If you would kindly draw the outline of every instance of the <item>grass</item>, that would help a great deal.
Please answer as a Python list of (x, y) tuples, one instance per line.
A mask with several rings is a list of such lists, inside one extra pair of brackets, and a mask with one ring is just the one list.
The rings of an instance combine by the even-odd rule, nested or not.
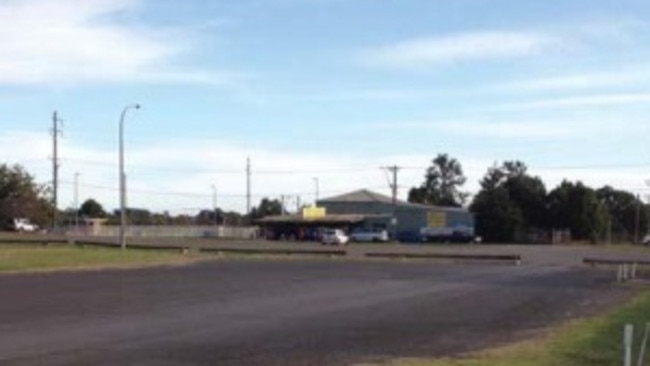
[(179, 264), (186, 263), (196, 258), (197, 256), (185, 255), (175, 252), (167, 252), (152, 250), (136, 250), (130, 249), (123, 251), (118, 249), (89, 247), (83, 248), (67, 245), (44, 246), (21, 244), (0, 245), (0, 273), (68, 269), (84, 269), (103, 268), (134, 267), (168, 264)]
[(499, 348), (468, 355), (458, 359), (400, 359), (387, 361), (377, 365), (394, 366), (554, 366), (606, 366), (622, 364), (623, 347), (622, 342), (623, 324), (630, 323), (635, 324), (635, 344), (633, 351), (635, 365), (645, 323), (650, 321), (650, 292), (645, 292), (628, 304), (605, 315), (588, 319), (573, 321), (550, 330), (537, 339), (530, 340)]

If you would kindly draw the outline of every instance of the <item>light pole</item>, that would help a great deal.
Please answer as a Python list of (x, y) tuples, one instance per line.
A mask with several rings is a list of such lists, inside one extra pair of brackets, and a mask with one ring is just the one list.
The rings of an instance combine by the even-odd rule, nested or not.
[(126, 178), (124, 170), (124, 140), (123, 133), (124, 127), (123, 127), (126, 114), (129, 109), (139, 109), (141, 105), (137, 104), (126, 105), (122, 111), (119, 123), (119, 176), (120, 198), (120, 223), (119, 238), (121, 249), (126, 249), (126, 240), (125, 236), (126, 222)]
[(217, 198), (217, 189), (215, 184), (211, 185), (212, 191), (213, 209), (215, 217), (214, 220), (214, 225), (217, 226), (218, 226), (218, 217)]
[(318, 177), (314, 177), (313, 179), (315, 184), (315, 196), (314, 207), (318, 206), (317, 205), (317, 202), (319, 198), (319, 179)]

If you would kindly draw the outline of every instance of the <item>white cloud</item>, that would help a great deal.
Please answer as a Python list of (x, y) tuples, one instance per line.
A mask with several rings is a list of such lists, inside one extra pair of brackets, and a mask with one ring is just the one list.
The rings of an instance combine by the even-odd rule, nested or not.
[(434, 64), (480, 60), (488, 60), (531, 56), (539, 54), (550, 49), (555, 49), (563, 46), (563, 41), (557, 37), (547, 34), (532, 32), (509, 32), (488, 31), (484, 32), (463, 33), (444, 36), (414, 39), (401, 42), (365, 51), (362, 55), (363, 62), (374, 65), (403, 68), (416, 68)]
[(525, 91), (529, 92), (550, 91), (573, 90), (615, 87), (627, 87), (637, 85), (646, 85), (650, 77), (650, 70), (646, 67), (620, 67), (621, 70), (605, 72), (600, 72), (553, 76), (517, 81), (503, 84), (496, 87), (496, 89), (510, 91)]
[(188, 70), (174, 66), (172, 62), (191, 50), (192, 32), (170, 28), (135, 26), (116, 20), (117, 15), (136, 12), (141, 2), (136, 0), (5, 0), (0, 5), (0, 84), (41, 84), (56, 83), (73, 84), (91, 82), (128, 81), (207, 83), (211, 84), (229, 82), (229, 75), (202, 71)]
[[(396, 164), (405, 168), (399, 174), (400, 198), (406, 198), (409, 188), (421, 184), (425, 168), (431, 164), (432, 154), (406, 154), (361, 156), (327, 153), (306, 153), (289, 149), (261, 148), (246, 144), (234, 144), (217, 140), (180, 140), (175, 139), (148, 145), (142, 144), (128, 147), (126, 163), (128, 182), (128, 206), (146, 208), (154, 211), (193, 214), (212, 205), (212, 184), (217, 186), (219, 207), (241, 211), (245, 209), (246, 198), (245, 162), (247, 156), (251, 156), (253, 175), (253, 204), (257, 204), (263, 196), (278, 198), (282, 194), (290, 196), (290, 206), (295, 208), (297, 194), (303, 203), (311, 203), (314, 197), (314, 177), (319, 177), (321, 198), (363, 188), (390, 195), (386, 177), (379, 167)], [(118, 206), (117, 170), (117, 155), (115, 151), (76, 142), (69, 139), (61, 139), (61, 159), (59, 201), (60, 208), (72, 207), (74, 173), (80, 172), (79, 199), (94, 198), (110, 210)], [(4, 156), (6, 162), (21, 164), (43, 184), (51, 181), (51, 163), (48, 159), (51, 149), (51, 138), (47, 133), (0, 132), (0, 155)], [(531, 173), (540, 175), (551, 188), (565, 178), (582, 181), (595, 187), (607, 184), (620, 188), (633, 189), (643, 185), (646, 169), (621, 169), (616, 167), (593, 169), (544, 169), (531, 166)], [(479, 152), (454, 155), (461, 162), (468, 180), (465, 189), (471, 192), (479, 190), (478, 182), (494, 161), (481, 156)]]
[(612, 106), (636, 104), (644, 104), (650, 102), (650, 93), (622, 93), (618, 94), (607, 94), (579, 96), (545, 99), (521, 102), (508, 103), (494, 106), (492, 109), (496, 110), (515, 111), (537, 110), (544, 109), (562, 109), (567, 108), (590, 107)]
[[(471, 138), (502, 140), (547, 140), (568, 139), (580, 137), (584, 138), (614, 131), (618, 128), (612, 125), (610, 121), (603, 117), (593, 119), (577, 118), (570, 120), (560, 120), (556, 119), (542, 120), (445, 120), (386, 122), (360, 125), (361, 128), (400, 129), (410, 129), (418, 131), (428, 129), (447, 136), (457, 136)], [(642, 124), (641, 121), (632, 125), (627, 128), (636, 128)]]

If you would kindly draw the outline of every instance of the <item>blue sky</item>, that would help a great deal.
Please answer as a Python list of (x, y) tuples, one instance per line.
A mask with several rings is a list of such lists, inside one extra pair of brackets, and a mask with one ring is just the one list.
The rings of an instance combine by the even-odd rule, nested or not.
[(308, 203), (314, 199), (314, 177), (318, 177), (322, 197), (366, 187), (388, 194), (385, 173), (378, 167), (397, 164), (406, 168), (400, 172), (400, 196), (421, 182), (425, 167), (439, 151), (460, 159), (468, 178), (467, 191), (476, 192), (479, 180), (492, 163), (516, 158), (527, 163), (532, 173), (543, 178), (550, 190), (565, 177), (597, 187), (607, 184), (644, 195), (650, 174), (649, 144), (650, 86), (650, 4), (644, 1), (578, 1), (564, 2), (477, 0), (432, 1), (418, 0), (186, 0), (1, 0), (0, 13), (0, 149), (4, 162), (23, 164), (42, 184), (51, 181), (51, 139), (48, 134), (52, 111), (56, 109), (64, 120), (61, 154), (60, 208), (73, 205), (73, 175), (79, 172), (79, 199), (96, 198), (109, 210), (117, 206), (117, 124), (122, 107), (138, 101), (144, 108), (128, 115), (126, 127), (127, 170), (130, 206), (189, 213), (212, 204), (212, 185), (217, 186), (220, 206), (241, 211), (244, 206), (246, 156), (253, 161), (253, 200), (284, 194)]

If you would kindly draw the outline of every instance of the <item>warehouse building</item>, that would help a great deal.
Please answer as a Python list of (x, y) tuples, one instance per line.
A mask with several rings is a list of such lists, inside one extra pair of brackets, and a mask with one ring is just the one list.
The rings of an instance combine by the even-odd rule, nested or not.
[(264, 218), (258, 222), (271, 239), (292, 238), (303, 240), (317, 240), (319, 231), (325, 228), (339, 228), (349, 232), (357, 230), (367, 231), (386, 230), (395, 238), (401, 241), (419, 241), (423, 239), (440, 240), (464, 240), (474, 236), (474, 217), (467, 209), (416, 204), (398, 200), (393, 202), (393, 198), (364, 189), (337, 196), (319, 200), (316, 208), (309, 208), (299, 215), (273, 216)]

